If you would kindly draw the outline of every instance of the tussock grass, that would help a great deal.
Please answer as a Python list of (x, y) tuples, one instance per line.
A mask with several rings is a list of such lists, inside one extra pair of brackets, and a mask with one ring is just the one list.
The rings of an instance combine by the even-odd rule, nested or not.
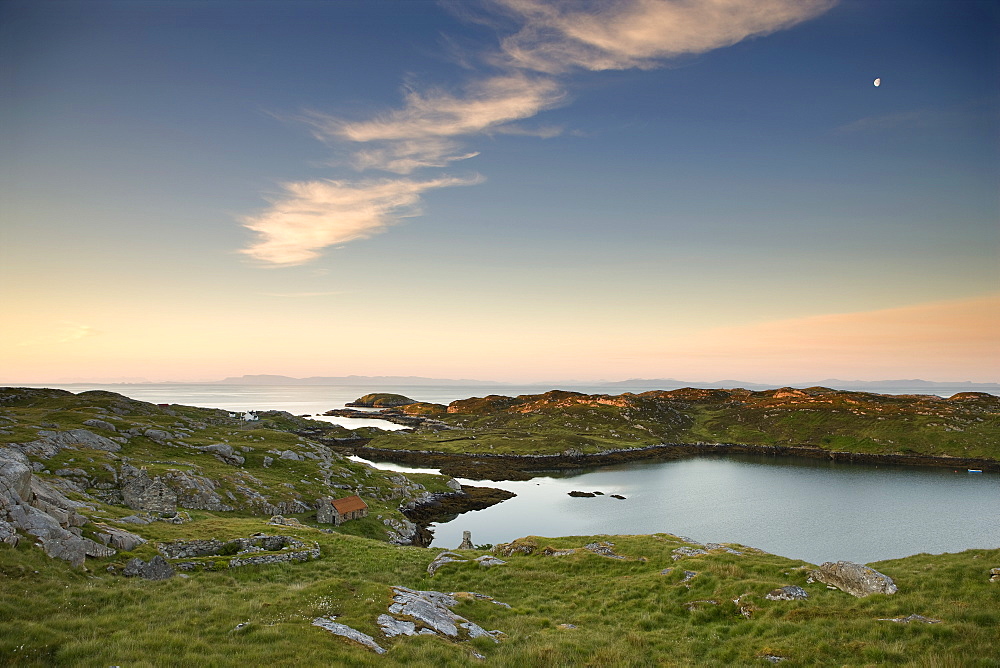
[[(803, 563), (768, 554), (733, 555), (718, 553), (673, 562), (670, 551), (683, 542), (671, 536), (589, 536), (534, 539), (541, 546), (568, 548), (606, 539), (629, 560), (615, 560), (582, 551), (566, 556), (514, 555), (505, 566), (484, 569), (473, 564), (447, 564), (432, 578), (424, 570), (437, 550), (395, 546), (359, 537), (299, 530), (321, 543), (323, 556), (318, 561), (195, 573), (159, 582), (126, 579), (103, 572), (100, 561), (89, 562), (90, 572), (77, 571), (28, 545), (0, 548), (0, 661), (7, 665), (248, 665), (469, 666), (474, 651), (486, 656), (484, 666), (628, 666), (767, 665), (764, 654), (787, 657), (783, 665), (997, 665), (993, 650), (1000, 639), (1000, 586), (988, 582), (988, 569), (1000, 561), (1000, 550), (972, 550), (958, 554), (922, 555), (872, 565), (897, 580), (900, 594), (860, 599), (807, 582)], [(388, 608), (392, 585), (443, 591), (476, 591), (512, 605), (511, 610), (480, 599), (462, 601), (454, 610), (484, 627), (508, 634), (500, 645), (484, 639), (459, 644), (432, 637), (383, 639), (374, 620)], [(161, 537), (242, 534), (266, 528), (260, 519), (206, 513), (189, 524), (140, 527)], [(331, 616), (378, 639), (390, 651), (381, 657), (309, 624), (315, 616)], [(764, 594), (783, 584), (799, 584), (811, 594), (807, 601), (766, 601)], [(913, 613), (944, 620), (939, 624), (898, 624), (879, 620)], [(742, 595), (758, 607), (750, 619), (742, 617), (732, 600)], [(699, 571), (689, 583), (681, 583), (683, 569)], [(471, 558), (481, 551), (461, 551)]]

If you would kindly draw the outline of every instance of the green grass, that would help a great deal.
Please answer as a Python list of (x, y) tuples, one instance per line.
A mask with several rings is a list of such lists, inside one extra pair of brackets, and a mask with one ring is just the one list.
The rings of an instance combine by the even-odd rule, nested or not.
[[(127, 579), (104, 572), (103, 565), (119, 558), (87, 562), (91, 572), (76, 571), (25, 543), (17, 548), (1, 547), (0, 660), (9, 665), (325, 665), (468, 666), (473, 649), (487, 657), (483, 665), (558, 666), (766, 665), (764, 653), (788, 657), (783, 665), (997, 665), (994, 648), (1000, 640), (1000, 585), (988, 583), (988, 570), (1000, 562), (1000, 550), (972, 550), (958, 554), (922, 555), (872, 565), (897, 581), (899, 594), (861, 599), (807, 581), (803, 563), (768, 554), (715, 554), (673, 562), (670, 550), (684, 543), (671, 535), (534, 538), (539, 547), (570, 548), (609, 539), (629, 561), (614, 560), (581, 551), (568, 556), (517, 555), (504, 558), (508, 565), (485, 569), (469, 564), (449, 564), (430, 577), (425, 569), (437, 550), (391, 546), (377, 540), (305, 529), (285, 532), (321, 542), (323, 557), (313, 562), (201, 572), (160, 582)], [(433, 637), (383, 639), (374, 620), (388, 607), (391, 585), (442, 591), (475, 591), (512, 605), (510, 610), (486, 601), (464, 601), (454, 610), (487, 629), (499, 629), (507, 635), (503, 642), (456, 643)], [(138, 529), (156, 540), (199, 537), (231, 538), (261, 530), (276, 533), (258, 518), (199, 512), (192, 523), (178, 526), (160, 523)], [(389, 652), (381, 657), (310, 625), (312, 618), (329, 615), (376, 638)], [(784, 584), (799, 584), (811, 594), (805, 602), (766, 601), (765, 593)], [(879, 620), (914, 613), (943, 620), (941, 624), (898, 624)], [(732, 600), (740, 596), (757, 608), (750, 619), (742, 617)], [(688, 587), (681, 583), (683, 569), (699, 571)], [(148, 544), (135, 552), (148, 558), (154, 549)], [(701, 600), (716, 600), (689, 610), (686, 604)]]

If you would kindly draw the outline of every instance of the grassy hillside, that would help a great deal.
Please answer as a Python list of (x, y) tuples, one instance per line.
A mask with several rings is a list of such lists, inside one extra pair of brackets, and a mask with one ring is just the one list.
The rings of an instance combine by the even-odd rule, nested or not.
[[(233, 538), (259, 531), (289, 533), (321, 543), (322, 557), (316, 561), (193, 573), (163, 581), (128, 579), (105, 572), (104, 562), (120, 565), (131, 553), (91, 563), (91, 572), (77, 571), (22, 542), (16, 549), (0, 545), (0, 662), (6, 665), (181, 666), (189, 665), (404, 666), (625, 666), (768, 665), (767, 656), (784, 658), (783, 666), (848, 665), (996, 666), (1000, 624), (1000, 584), (988, 582), (988, 568), (1000, 565), (1000, 550), (974, 550), (950, 555), (921, 555), (872, 565), (895, 580), (900, 593), (859, 598), (808, 581), (803, 563), (746, 549), (741, 556), (719, 551), (673, 561), (673, 550), (686, 543), (672, 535), (531, 538), (521, 541), (538, 546), (534, 554), (503, 557), (507, 564), (486, 569), (470, 563), (447, 564), (432, 577), (425, 571), (436, 550), (396, 546), (355, 536), (264, 525), (262, 519), (215, 513), (194, 513), (195, 521), (181, 526), (159, 523), (139, 528), (151, 540), (203, 537)], [(391, 585), (416, 589), (484, 594), (509, 605), (510, 609), (483, 599), (464, 600), (454, 611), (485, 628), (506, 634), (498, 644), (485, 637), (463, 643), (432, 636), (384, 638), (375, 621), (391, 604)], [(382, 656), (310, 624), (324, 615), (370, 635), (389, 652)], [(595, 541), (610, 541), (619, 560), (580, 550), (564, 556), (544, 556), (544, 548), (577, 548)], [(764, 595), (783, 585), (800, 585), (810, 594), (805, 601), (769, 601)], [(879, 621), (913, 614), (941, 620), (934, 624)], [(151, 543), (133, 552), (146, 558), (155, 553)], [(684, 570), (698, 573), (686, 583)], [(460, 551), (471, 558), (484, 552)]]
[[(327, 439), (355, 437), (352, 431), (326, 423), (299, 418), (283, 412), (262, 412), (258, 421), (248, 422), (223, 410), (174, 405), (162, 406), (133, 400), (111, 392), (92, 391), (75, 394), (60, 390), (0, 388), (0, 446), (37, 442), (46, 433), (61, 433), (80, 428), (121, 447), (116, 452), (79, 445), (64, 448), (50, 457), (30, 455), (38, 476), (80, 499), (121, 503), (120, 489), (126, 470), (145, 469), (150, 476), (162, 476), (182, 497), (178, 505), (187, 508), (227, 509), (261, 515), (275, 514), (308, 515), (316, 498), (359, 494), (369, 505), (372, 517), (361, 524), (374, 537), (386, 537), (386, 527), (374, 516), (402, 520), (399, 504), (424, 492), (450, 492), (445, 476), (391, 474), (351, 461), (315, 440), (294, 433), (305, 432)], [(227, 444), (238, 459), (220, 457), (202, 447)], [(356, 523), (348, 530), (361, 531)], [(201, 502), (183, 501), (197, 497)]]
[(815, 388), (787, 389), (766, 391), (689, 389), (610, 396), (560, 391), (514, 397), (493, 396), (455, 401), (438, 417), (456, 428), (445, 432), (381, 435), (372, 441), (372, 447), (457, 453), (527, 454), (596, 453), (612, 449), (662, 444), (731, 443), (767, 446), (804, 446), (861, 453), (946, 456), (1000, 459), (1000, 397), (977, 393), (963, 393), (947, 399), (928, 395), (896, 396)]

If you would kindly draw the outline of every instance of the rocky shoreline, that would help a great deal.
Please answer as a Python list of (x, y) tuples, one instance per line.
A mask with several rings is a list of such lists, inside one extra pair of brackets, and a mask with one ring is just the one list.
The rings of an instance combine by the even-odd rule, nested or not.
[(435, 494), (432, 498), (415, 503), (408, 507), (402, 507), (401, 510), (406, 517), (417, 525), (417, 530), (412, 542), (413, 546), (428, 547), (433, 539), (433, 533), (427, 526), (432, 523), (446, 522), (465, 512), (484, 509), (516, 496), (514, 493), (501, 489), (464, 485), (461, 490), (453, 493)]
[(365, 445), (353, 448), (354, 454), (375, 461), (383, 461), (436, 468), (446, 475), (476, 480), (527, 480), (535, 477), (534, 473), (550, 469), (574, 469), (653, 459), (677, 459), (682, 457), (706, 454), (749, 454), (799, 457), (857, 464), (875, 464), (905, 466), (951, 467), (957, 469), (975, 469), (992, 472), (1000, 472), (1000, 461), (988, 459), (917, 455), (860, 453), (843, 451), (834, 451), (805, 446), (767, 446), (726, 443), (697, 443), (693, 444), (664, 444), (591, 453), (522, 455), (449, 453), (434, 451), (419, 451), (376, 448)]

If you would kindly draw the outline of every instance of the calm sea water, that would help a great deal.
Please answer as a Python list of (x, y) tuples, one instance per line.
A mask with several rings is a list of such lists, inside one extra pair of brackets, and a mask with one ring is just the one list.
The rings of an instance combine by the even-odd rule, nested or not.
[[(788, 458), (740, 456), (718, 457), (705, 456), (675, 461), (634, 463), (518, 481), (491, 483), (459, 480), (464, 484), (489, 485), (511, 490), (519, 496), (487, 509), (463, 514), (451, 522), (436, 525), (434, 546), (456, 547), (464, 530), (471, 530), (475, 544), (506, 542), (525, 535), (559, 536), (568, 535), (672, 533), (704, 542), (735, 542), (814, 563), (844, 559), (864, 563), (925, 552), (936, 553), (1000, 547), (1000, 475), (970, 474), (963, 470), (852, 465)], [(544, 391), (538, 387), (412, 386), (249, 386), (187, 384), (73, 385), (62, 386), (75, 393), (94, 388), (111, 390), (139, 400), (238, 410), (285, 410), (295, 414), (316, 415), (374, 391), (401, 393), (416, 400), (443, 403), (470, 396), (532, 394)], [(397, 427), (381, 420), (328, 419), (349, 426)], [(562, 388), (588, 392), (625, 392), (631, 389), (577, 386)], [(605, 492), (603, 496), (577, 499), (566, 494), (572, 490)], [(417, 470), (395, 465), (376, 464), (394, 470)], [(899, 388), (898, 393), (921, 393), (918, 389)], [(626, 496), (626, 500), (611, 499), (610, 494)]]
[[(453, 548), (460, 544), (463, 530), (471, 531), (474, 544), (507, 542), (525, 535), (555, 536), (576, 535), (673, 533), (704, 542), (734, 542), (814, 563), (843, 560), (865, 563), (926, 552), (939, 553), (1000, 546), (1000, 475), (932, 468), (850, 465), (785, 457), (747, 456), (702, 456), (673, 461), (628, 463), (581, 472), (545, 476), (526, 481), (487, 482), (458, 479), (464, 484), (495, 486), (519, 495), (491, 508), (462, 514), (450, 522), (435, 525), (433, 546)], [(604, 492), (603, 496), (580, 498), (567, 496), (571, 490)], [(391, 464), (375, 464), (380, 467), (404, 471), (420, 470)], [(626, 500), (611, 499), (610, 494), (626, 496)]]

